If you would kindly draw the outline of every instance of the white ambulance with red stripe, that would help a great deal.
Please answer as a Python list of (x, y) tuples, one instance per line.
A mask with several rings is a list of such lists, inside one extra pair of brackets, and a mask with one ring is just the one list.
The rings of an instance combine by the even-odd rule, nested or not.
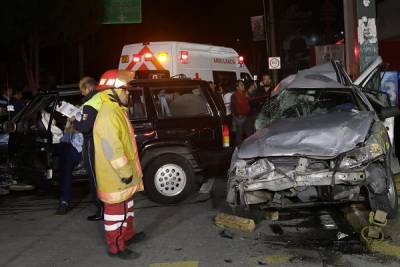
[(162, 42), (140, 43), (125, 45), (123, 48), (119, 64), (119, 69), (135, 71), (137, 78), (160, 78), (171, 77), (182, 74), (189, 78), (211, 81), (222, 86), (227, 89), (234, 89), (235, 80), (241, 79), (245, 81), (252, 81), (252, 76), (244, 63), (244, 58), (237, 53), (234, 49), (225, 47), (211, 45), (181, 42), (170, 42)]

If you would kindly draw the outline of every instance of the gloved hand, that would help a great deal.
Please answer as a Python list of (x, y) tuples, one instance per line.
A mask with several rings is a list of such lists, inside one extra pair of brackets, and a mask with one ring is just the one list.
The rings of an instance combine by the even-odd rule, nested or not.
[(125, 184), (128, 184), (132, 182), (133, 178), (132, 175), (131, 177), (125, 178), (121, 178), (121, 182)]

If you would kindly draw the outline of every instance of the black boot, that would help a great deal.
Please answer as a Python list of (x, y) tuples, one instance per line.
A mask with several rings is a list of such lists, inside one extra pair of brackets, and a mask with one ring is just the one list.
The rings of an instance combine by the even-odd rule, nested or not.
[(101, 208), (97, 210), (96, 214), (89, 216), (87, 218), (88, 221), (99, 221), (104, 219), (104, 210), (105, 209)]
[(136, 252), (129, 249), (125, 249), (124, 251), (116, 253), (117, 254), (110, 253), (110, 252), (108, 253), (110, 257), (121, 258), (119, 259), (126, 260), (133, 260), (138, 258), (142, 255), (141, 254)]
[(136, 233), (131, 239), (125, 241), (125, 245), (127, 246), (131, 246), (129, 245), (140, 242), (144, 240), (146, 236), (144, 232), (140, 232)]

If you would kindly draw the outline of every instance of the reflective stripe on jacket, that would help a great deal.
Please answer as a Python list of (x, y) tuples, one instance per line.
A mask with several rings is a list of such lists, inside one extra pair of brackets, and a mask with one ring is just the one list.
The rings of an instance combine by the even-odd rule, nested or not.
[[(136, 144), (133, 128), (127, 116), (125, 108), (121, 107), (118, 103), (113, 101), (109, 94), (112, 94), (110, 89), (100, 93), (102, 104), (98, 112), (94, 126), (93, 133), (95, 148), (95, 165), (98, 195), (103, 202), (111, 204), (118, 203), (126, 200), (132, 196), (135, 192), (143, 190), (142, 177), (142, 172)], [(133, 177), (131, 182), (127, 184), (123, 183), (120, 179)]]

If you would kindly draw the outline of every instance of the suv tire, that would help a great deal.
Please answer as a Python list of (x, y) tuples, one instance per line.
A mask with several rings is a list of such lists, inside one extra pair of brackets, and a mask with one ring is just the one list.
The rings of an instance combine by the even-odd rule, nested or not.
[(382, 210), (386, 212), (387, 214), (387, 218), (391, 219), (395, 218), (397, 213), (398, 207), (398, 202), (396, 184), (394, 180), (394, 177), (391, 171), (389, 169), (390, 175), (390, 176), (387, 193), (382, 195), (374, 194), (370, 193), (369, 199), (371, 210), (375, 211), (378, 210)]
[(192, 168), (189, 162), (184, 158), (178, 155), (172, 154), (167, 154), (159, 157), (150, 162), (145, 171), (144, 180), (145, 191), (150, 199), (156, 202), (161, 203), (171, 204), (179, 202), (186, 198), (191, 192), (195, 184), (195, 176)]

